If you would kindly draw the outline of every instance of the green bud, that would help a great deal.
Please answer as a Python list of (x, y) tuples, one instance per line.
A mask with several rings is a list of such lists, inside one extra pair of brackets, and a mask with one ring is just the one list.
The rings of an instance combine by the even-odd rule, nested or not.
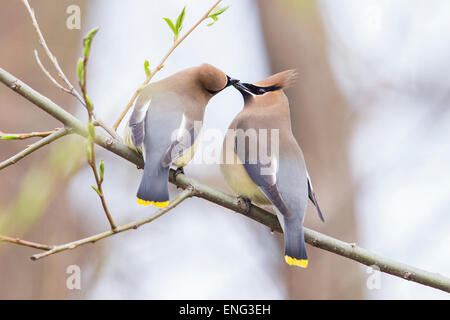
[(91, 184), (91, 188), (100, 196), (102, 196), (102, 195), (99, 189), (96, 187), (92, 185)]
[(145, 72), (147, 77), (149, 77), (151, 73), (151, 71), (149, 67), (150, 64), (148, 60), (145, 60), (144, 66)]
[(104, 179), (104, 162), (102, 159), (99, 166), (99, 170), (100, 180), (103, 181)]
[(92, 123), (88, 123), (88, 127), (89, 135), (92, 139), (92, 140), (94, 139), (96, 134), (95, 131), (95, 127)]
[(86, 156), (89, 163), (93, 162), (92, 161), (92, 142), (91, 138), (88, 138), (86, 144)]
[(93, 29), (85, 36), (84, 41), (84, 55), (85, 59), (87, 59), (90, 53), (90, 50), (93, 38), (99, 30), (99, 27), (97, 27)]
[(83, 84), (84, 80), (84, 60), (83, 58), (79, 58), (77, 65), (77, 73), (80, 84)]
[(0, 135), (0, 140), (12, 140), (19, 139), (19, 136), (18, 135), (14, 135), (8, 134), (10, 135)]

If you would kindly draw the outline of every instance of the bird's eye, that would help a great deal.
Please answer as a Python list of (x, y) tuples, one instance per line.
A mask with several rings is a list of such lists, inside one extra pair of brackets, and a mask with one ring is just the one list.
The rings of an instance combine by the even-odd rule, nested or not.
[(260, 95), (265, 93), (266, 91), (264, 89), (260, 88), (258, 90), (258, 94)]

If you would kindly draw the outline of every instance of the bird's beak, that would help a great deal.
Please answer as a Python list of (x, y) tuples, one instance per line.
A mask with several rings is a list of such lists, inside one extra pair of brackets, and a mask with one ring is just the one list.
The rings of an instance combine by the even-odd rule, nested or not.
[(268, 92), (269, 92), (281, 89), (279, 87), (275, 86), (262, 87), (254, 85), (250, 83), (243, 83), (239, 81), (233, 85), (237, 90), (241, 91), (245, 91), (252, 94), (257, 95), (262, 95)]
[(266, 88), (256, 86), (248, 83), (243, 83), (239, 81), (236, 82), (232, 84), (237, 90), (242, 92), (243, 91), (256, 95), (260, 95), (265, 93), (268, 92), (264, 89)]
[(240, 83), (240, 80), (232, 78), (228, 76), (227, 77), (227, 83), (225, 87), (229, 87), (227, 86), (233, 85), (233, 87), (236, 83)]
[(244, 91), (250, 93), (252, 93), (252, 91), (243, 83), (239, 81), (236, 82), (232, 84), (238, 91)]

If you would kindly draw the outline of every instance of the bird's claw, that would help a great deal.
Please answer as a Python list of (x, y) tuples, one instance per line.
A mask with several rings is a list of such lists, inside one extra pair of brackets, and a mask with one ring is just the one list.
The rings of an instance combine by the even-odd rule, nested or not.
[(175, 171), (175, 179), (179, 174), (183, 174), (184, 176), (184, 168), (182, 167), (178, 167)]
[[(176, 179), (179, 174), (183, 174), (184, 176), (184, 168), (182, 167), (178, 167), (175, 171), (174, 175), (175, 181)], [(181, 187), (177, 186), (177, 189), (182, 189)]]
[(246, 206), (246, 210), (245, 208), (244, 214), (247, 215), (250, 213), (251, 207), (251, 200), (249, 198), (242, 196), (238, 196), (238, 203), (240, 204), (244, 203)]

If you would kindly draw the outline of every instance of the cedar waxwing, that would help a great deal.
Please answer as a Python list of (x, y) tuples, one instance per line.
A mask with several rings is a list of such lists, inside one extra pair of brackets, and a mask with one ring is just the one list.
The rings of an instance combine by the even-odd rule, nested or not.
[[(323, 217), (316, 200), (302, 152), (292, 132), (289, 105), (288, 99), (283, 91), (294, 79), (295, 73), (292, 69), (272, 76), (255, 84), (237, 83), (233, 84), (243, 95), (245, 104), (244, 108), (236, 117), (231, 124), (223, 145), (221, 170), (231, 189), (249, 204), (249, 200), (260, 205), (272, 204), (275, 208), (285, 236), (285, 261), (290, 265), (294, 265), (306, 268), (308, 263), (303, 230), (303, 225), (309, 197), (316, 207), (322, 222)], [(279, 141), (270, 141), (273, 132), (279, 132), (273, 139)], [(279, 148), (273, 147), (272, 142), (277, 144)]]
[(164, 207), (168, 205), (169, 201), (168, 182), (170, 165), (174, 165), (178, 168), (176, 172), (182, 172), (182, 168), (193, 158), (199, 139), (205, 108), (211, 98), (222, 90), (238, 81), (229, 77), (220, 70), (210, 64), (204, 64), (198, 67), (189, 68), (157, 82), (151, 83), (143, 89), (138, 97), (128, 124), (125, 129), (124, 139), (126, 144), (142, 152), (145, 163), (143, 176), (137, 194), (137, 202), (142, 205), (148, 205), (152, 204), (158, 207)]

